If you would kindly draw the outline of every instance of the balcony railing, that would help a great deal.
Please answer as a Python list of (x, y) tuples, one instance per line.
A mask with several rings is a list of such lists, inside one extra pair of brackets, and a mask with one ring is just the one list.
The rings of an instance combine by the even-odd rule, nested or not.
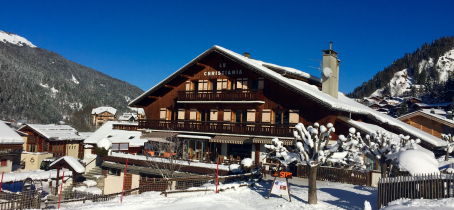
[(219, 133), (234, 134), (251, 135), (276, 136), (285, 137), (293, 137), (293, 133), (295, 124), (290, 124), (282, 125), (262, 123), (236, 123), (232, 122), (212, 121), (177, 121), (155, 120), (139, 120), (138, 128), (141, 129), (171, 130), (176, 131), (187, 131), (198, 132)]
[(264, 101), (263, 89), (258, 89), (248, 90), (244, 90), (214, 90), (192, 91), (178, 91), (178, 100), (181, 101)]

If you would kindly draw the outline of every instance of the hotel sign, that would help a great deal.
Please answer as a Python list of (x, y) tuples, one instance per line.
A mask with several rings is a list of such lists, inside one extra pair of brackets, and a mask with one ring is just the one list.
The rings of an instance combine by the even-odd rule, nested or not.
[(242, 70), (225, 70), (221, 71), (207, 71), (202, 74), (205, 76), (211, 76), (228, 75), (242, 75)]

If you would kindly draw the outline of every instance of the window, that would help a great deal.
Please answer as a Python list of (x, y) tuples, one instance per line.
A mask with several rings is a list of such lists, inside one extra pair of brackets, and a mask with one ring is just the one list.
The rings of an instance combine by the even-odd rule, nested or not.
[(211, 117), (210, 116), (210, 111), (208, 110), (201, 110), (200, 113), (200, 121), (209, 121)]
[(184, 120), (185, 118), (185, 109), (178, 109), (178, 113), (177, 116), (178, 120)]
[(290, 118), (289, 111), (276, 111), (275, 114), (275, 124), (289, 124), (290, 120)]
[(115, 151), (125, 151), (129, 150), (129, 144), (127, 143), (113, 143), (112, 146), (112, 150)]
[(110, 175), (120, 176), (121, 170), (119, 169), (115, 169), (109, 168), (108, 173)]
[(247, 122), (247, 111), (245, 110), (237, 110), (235, 113), (235, 119), (233, 119), (234, 122), (238, 122), (239, 123), (243, 122), (243, 123)]
[(191, 109), (190, 111), (190, 115), (189, 119), (192, 120), (196, 120), (197, 118), (197, 110), (195, 109)]
[(225, 109), (224, 112), (224, 116), (223, 117), (224, 121), (229, 121), (230, 123), (231, 119), (231, 110), (229, 109)]
[(238, 78), (236, 84), (236, 89), (248, 89), (248, 78)]
[(166, 120), (166, 108), (161, 108), (160, 111), (160, 120)]
[(1, 161), (1, 167), (7, 166), (7, 160), (3, 159)]
[(210, 115), (209, 120), (212, 121), (217, 121), (218, 119), (218, 110), (216, 109), (211, 109), (210, 111)]
[(271, 121), (271, 109), (263, 109), (262, 112), (262, 123), (270, 123)]

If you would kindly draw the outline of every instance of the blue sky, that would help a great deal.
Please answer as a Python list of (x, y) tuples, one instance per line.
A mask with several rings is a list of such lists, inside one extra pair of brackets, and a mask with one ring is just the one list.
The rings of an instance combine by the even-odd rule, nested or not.
[(56, 52), (70, 60), (92, 68), (147, 90), (213, 45), (219, 45), (238, 53), (249, 52), (252, 58), (294, 68), (319, 76), (319, 71), (308, 66), (318, 66), (317, 62), (308, 59), (322, 59), (322, 50), (329, 47), (328, 42), (334, 42), (333, 49), (339, 52), (340, 65), (340, 91), (348, 93), (405, 54), (412, 52), (425, 43), (441, 37), (454, 35), (454, 1), (264, 1), (112, 1), (2, 1), (0, 12), (0, 30), (15, 33), (24, 37), (39, 47)]

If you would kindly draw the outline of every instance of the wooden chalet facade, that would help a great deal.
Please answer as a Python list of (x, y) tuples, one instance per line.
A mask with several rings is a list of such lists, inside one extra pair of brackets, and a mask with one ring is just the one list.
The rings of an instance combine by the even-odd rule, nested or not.
[[(400, 127), (376, 121), (383, 115), (340, 94), (339, 99), (322, 92), (322, 80), (300, 71), (263, 62), (252, 59), (248, 53), (243, 56), (221, 47), (214, 46), (174, 73), (166, 79), (131, 102), (129, 106), (144, 108), (148, 120), (139, 120), (138, 129), (160, 137), (165, 133), (174, 133), (166, 135), (183, 139), (184, 145), (183, 158), (205, 160), (214, 159), (216, 151), (221, 155), (234, 159), (252, 158), (256, 163), (263, 162), (265, 149), (263, 144), (270, 144), (272, 138), (278, 137), (288, 145), (293, 143), (293, 133), (295, 124), (300, 122), (307, 126), (317, 122), (324, 125), (331, 123), (336, 127), (336, 133), (332, 134), (332, 139), (336, 140), (338, 134), (348, 134), (349, 125), (337, 118), (341, 116), (348, 117), (353, 120), (377, 124), (392, 132), (410, 134)], [(337, 61), (337, 53), (331, 49), (324, 51), (324, 57), (333, 56)], [(404, 127), (406, 124), (393, 120)], [(361, 111), (353, 110), (360, 106)], [(434, 147), (427, 143), (426, 147)]]
[(20, 161), (20, 154), (21, 154), (24, 141), (23, 137), (15, 131), (7, 124), (0, 120), (0, 172), (3, 172), (7, 173), (12, 171), (12, 167), (13, 163), (18, 165)]
[(83, 158), (84, 156), (83, 143), (84, 137), (77, 135), (77, 130), (67, 125), (45, 125), (30, 124), (22, 126), (22, 127), (18, 130), (27, 134), (27, 138), (24, 147), (24, 152), (35, 153), (50, 153), (54, 157), (71, 156), (75, 158)]
[(115, 121), (117, 118), (117, 114), (116, 116), (117, 111), (115, 108), (109, 107), (100, 107), (93, 109), (91, 115), (91, 119), (92, 125), (100, 126), (104, 124), (105, 122), (110, 121)]
[(437, 109), (432, 111), (428, 109), (426, 109), (413, 112), (408, 114), (400, 117), (398, 119), (414, 127), (432, 135), (436, 137), (441, 138), (441, 134), (449, 134), (454, 135), (454, 122), (452, 118), (452, 113), (450, 117), (445, 115), (441, 115), (436, 113)]

